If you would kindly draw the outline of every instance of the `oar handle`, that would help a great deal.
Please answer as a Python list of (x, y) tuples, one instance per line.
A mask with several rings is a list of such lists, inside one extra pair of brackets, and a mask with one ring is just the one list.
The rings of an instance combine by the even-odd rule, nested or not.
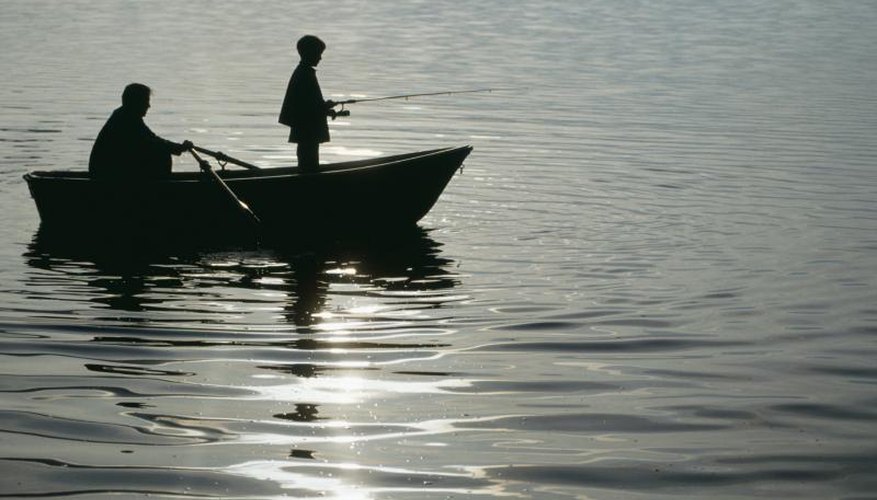
[(193, 146), (193, 148), (188, 150), (197, 162), (201, 170), (205, 172), (212, 172), (212, 169), (207, 161), (202, 158), (195, 151), (197, 147)]
[(231, 163), (252, 170), (260, 170), (260, 167), (229, 156), (221, 152), (213, 151), (208, 149), (193, 145), (193, 150), (209, 155), (217, 159), (217, 161)]

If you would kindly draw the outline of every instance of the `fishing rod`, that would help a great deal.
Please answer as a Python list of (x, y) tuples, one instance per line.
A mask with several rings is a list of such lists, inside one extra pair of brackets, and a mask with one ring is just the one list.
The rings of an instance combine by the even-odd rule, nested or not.
[(487, 92), (516, 90), (509, 88), (481, 88), (477, 89), (473, 89), (454, 91), (449, 91), (429, 92), (386, 96), (370, 98), (352, 99), (334, 102), (335, 105), (341, 105), (341, 110), (337, 111), (335, 116), (349, 116), (350, 111), (344, 109), (344, 105), (351, 104), (388, 100), (402, 99), (406, 99), (417, 97), (464, 94), (475, 93), (483, 93)]
[(500, 88), (482, 88), (478, 89), (474, 89), (457, 91), (448, 91), (432, 92), (408, 94), (387, 96), (371, 98), (353, 99), (342, 101), (335, 102), (340, 105), (387, 100), (400, 99), (406, 99), (414, 97), (463, 94), (513, 90), (514, 89)]

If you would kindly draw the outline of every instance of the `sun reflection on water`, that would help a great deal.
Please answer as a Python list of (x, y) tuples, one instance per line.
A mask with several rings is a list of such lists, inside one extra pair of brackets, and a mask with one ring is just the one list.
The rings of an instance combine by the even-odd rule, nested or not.
[[(249, 461), (225, 469), (229, 473), (274, 482), (292, 494), (297, 491), (302, 496), (318, 496), (322, 498), (344, 500), (371, 500), (384, 493), (424, 495), (425, 493), (452, 496), (482, 495), (486, 497), (527, 498), (525, 494), (507, 490), (505, 483), (489, 481), (486, 473), (468, 470), (452, 471), (434, 471), (427, 473), (417, 469), (385, 466), (368, 466), (352, 463), (323, 464), (303, 463), (292, 464), (281, 461)], [(393, 483), (401, 483), (395, 486), (378, 486), (374, 484)], [(485, 480), (476, 483), (472, 478), (479, 475)]]
[[(32, 265), (71, 276), (101, 276), (87, 284), (102, 295), (135, 296), (144, 317), (142, 328), (98, 335), (86, 342), (130, 356), (134, 347), (151, 363), (163, 365), (162, 372), (133, 372), (136, 361), (105, 362), (100, 365), (129, 377), (130, 383), (146, 387), (146, 376), (154, 378), (143, 391), (154, 395), (139, 401), (133, 395), (126, 398), (122, 415), (148, 434), (221, 451), (209, 453), (225, 460), (225, 473), (274, 482), (288, 495), (339, 498), (373, 498), (383, 492), (415, 491), (420, 487), (452, 495), (493, 487), (488, 481), (471, 482), (471, 474), (457, 464), (420, 469), (417, 463), (424, 450), (440, 450), (449, 445), (444, 437), (471, 431), (463, 427), (485, 419), (451, 408), (431, 407), (441, 398), (454, 398), (472, 389), (473, 381), (469, 376), (428, 369), (426, 365), (459, 352), (450, 340), (459, 330), (449, 325), (446, 308), (471, 297), (454, 291), (461, 276), (449, 270), (452, 263), (439, 255), (439, 245), (422, 230), (393, 241), (352, 247), (272, 249), (244, 253), (210, 252), (135, 266), (118, 262), (113, 255), (72, 255), (67, 258), (37, 242), (32, 251)], [(132, 305), (113, 300), (101, 305), (101, 314), (130, 310)], [(409, 456), (387, 451), (399, 446), (412, 452)]]

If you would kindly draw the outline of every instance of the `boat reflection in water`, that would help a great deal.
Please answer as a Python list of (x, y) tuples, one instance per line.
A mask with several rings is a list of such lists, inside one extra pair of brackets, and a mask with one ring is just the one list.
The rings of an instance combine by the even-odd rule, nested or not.
[[(427, 230), (415, 226), (391, 233), (361, 234), (342, 238), (327, 235), (291, 234), (284, 240), (273, 239), (268, 247), (258, 248), (248, 243), (240, 248), (227, 243), (184, 240), (169, 241), (144, 235), (134, 238), (128, 233), (119, 237), (107, 235), (99, 241), (72, 237), (67, 233), (39, 229), (25, 254), (29, 267), (52, 272), (49, 276), (39, 274), (39, 284), (54, 280), (64, 284), (74, 302), (89, 301), (92, 306), (75, 308), (69, 313), (88, 319), (114, 319), (149, 323), (153, 325), (216, 325), (222, 328), (238, 324), (261, 329), (314, 333), (313, 327), (334, 316), (327, 308), (327, 296), (334, 295), (330, 309), (339, 310), (342, 305), (369, 299), (411, 297), (419, 300), (439, 295), (457, 285), (457, 276), (449, 269), (453, 263), (439, 255), (441, 245), (432, 239)], [(105, 311), (115, 311), (111, 317), (90, 316)], [(355, 311), (366, 311), (360, 303)]]
[[(22, 384), (38, 394), (50, 390), (58, 404), (40, 404), (38, 423), (22, 426), (21, 434), (43, 425), (52, 451), (17, 452), (28, 461), (16, 462), (35, 484), (55, 484), (64, 490), (40, 489), (44, 494), (74, 494), (77, 483), (99, 491), (265, 498), (280, 495), (321, 495), (337, 498), (371, 498), (369, 491), (404, 491), (412, 485), (431, 484), (431, 491), (448, 493), (492, 488), (496, 485), (465, 472), (458, 456), (443, 456), (444, 437), (463, 431), (455, 425), (472, 418), (446, 415), (436, 399), (462, 396), (457, 390), (471, 384), (461, 374), (448, 372), (443, 357), (452, 353), (455, 334), (447, 309), (468, 299), (456, 291), (461, 279), (428, 231), (415, 227), (391, 236), (306, 242), (303, 234), (288, 244), (253, 250), (153, 244), (147, 246), (107, 240), (99, 245), (39, 231), (25, 254), (35, 304), (43, 295), (66, 308), (40, 311), (31, 350), (54, 359), (21, 375)], [(429, 469), (418, 469), (409, 458), (432, 453)], [(119, 456), (112, 465), (92, 457)]]

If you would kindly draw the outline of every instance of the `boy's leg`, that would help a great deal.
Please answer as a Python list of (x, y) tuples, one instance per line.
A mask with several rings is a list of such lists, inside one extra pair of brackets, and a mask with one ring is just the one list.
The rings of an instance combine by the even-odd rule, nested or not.
[(307, 143), (300, 143), (297, 144), (297, 158), (299, 167), (305, 170), (317, 170), (319, 165), (319, 142)]

